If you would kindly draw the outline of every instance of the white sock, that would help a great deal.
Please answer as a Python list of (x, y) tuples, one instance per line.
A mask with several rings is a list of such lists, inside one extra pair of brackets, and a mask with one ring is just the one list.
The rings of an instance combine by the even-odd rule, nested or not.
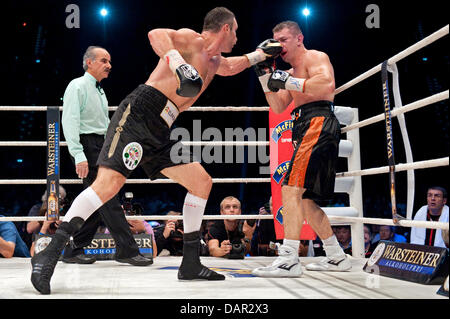
[(100, 207), (104, 204), (103, 203), (94, 190), (90, 186), (76, 197), (72, 204), (70, 208), (65, 215), (63, 221), (66, 222), (70, 222), (71, 219), (75, 217), (80, 217), (86, 220)]
[(327, 239), (323, 240), (322, 241), (324, 245), (324, 249), (327, 257), (338, 257), (345, 256), (345, 254), (338, 241), (336, 237), (333, 233), (333, 235)]
[(294, 249), (298, 252), (300, 244), (300, 240), (293, 240), (287, 239), (283, 239), (283, 245), (289, 246), (290, 247)]
[(202, 219), (207, 201), (205, 199), (195, 196), (190, 193), (187, 193), (184, 203), (183, 210), (183, 217), (184, 233), (189, 233), (200, 230)]
[(339, 246), (339, 242), (337, 240), (336, 236), (333, 234), (332, 236), (326, 239), (323, 239), (322, 241), (325, 246), (337, 246), (335, 245)]

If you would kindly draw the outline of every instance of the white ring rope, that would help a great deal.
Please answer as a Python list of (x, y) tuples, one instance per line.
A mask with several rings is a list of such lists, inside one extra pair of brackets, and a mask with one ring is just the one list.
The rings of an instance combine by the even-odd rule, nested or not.
[[(329, 218), (330, 222), (335, 223), (349, 224), (354, 223), (363, 223), (381, 225), (385, 225), (398, 226), (393, 223), (392, 219), (370, 218), (366, 218), (346, 216), (331, 215), (336, 212), (341, 208), (337, 207), (325, 207), (324, 210)], [(403, 227), (413, 227), (449, 230), (449, 223), (443, 222), (426, 221), (404, 220), (399, 220), (399, 226)], [(268, 220), (273, 220), (273, 215), (204, 215), (202, 220), (223, 220), (227, 219), (234, 220), (247, 220), (251, 219)], [(126, 216), (126, 219), (131, 220), (183, 220), (183, 215), (142, 215), (140, 216)], [(0, 222), (10, 221), (14, 222), (31, 221), (44, 221), (46, 216), (21, 216), (19, 217), (0, 217)], [(357, 214), (356, 210), (353, 214)]]
[[(449, 90), (444, 91), (420, 100), (411, 103), (398, 108), (394, 108), (391, 112), (391, 118), (401, 114), (424, 107), (425, 106), (442, 101), (442, 100), (449, 99)], [(343, 128), (342, 128), (341, 132), (344, 133), (354, 129), (363, 127), (377, 122), (384, 121), (385, 117), (384, 113), (377, 115), (372, 117), (353, 124), (351, 124)]]
[[(422, 48), (443, 37), (449, 33), (449, 25), (444, 27), (425, 38), (404, 50), (389, 59), (388, 60), (388, 65), (395, 63), (399, 61)], [(357, 77), (336, 89), (335, 94), (338, 94), (371, 76), (381, 71), (382, 62), (376, 66)]]

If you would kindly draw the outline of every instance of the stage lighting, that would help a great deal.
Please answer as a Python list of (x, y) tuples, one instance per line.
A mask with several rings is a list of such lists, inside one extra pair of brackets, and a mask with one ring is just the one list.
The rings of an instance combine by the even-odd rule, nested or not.
[(310, 10), (308, 8), (304, 8), (302, 11), (302, 14), (306, 17), (308, 17), (310, 14)]
[(100, 11), (100, 15), (104, 17), (108, 15), (108, 10), (104, 8), (103, 7)]

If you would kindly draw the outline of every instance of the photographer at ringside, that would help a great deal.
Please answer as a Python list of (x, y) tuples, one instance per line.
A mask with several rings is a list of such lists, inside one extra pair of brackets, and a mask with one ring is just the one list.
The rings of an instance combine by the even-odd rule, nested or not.
[[(158, 248), (158, 256), (182, 256), (183, 254), (183, 219), (169, 219), (164, 223), (154, 228), (154, 232), (156, 244)], [(180, 212), (170, 211), (166, 215), (173, 216), (179, 216), (182, 214)]]
[[(210, 256), (219, 257), (223, 257), (231, 259), (244, 259), (245, 255), (251, 251), (251, 241), (256, 226), (255, 221), (249, 221), (249, 222), (236, 219), (227, 219), (223, 220), (217, 220), (211, 227), (208, 233), (208, 245)], [(228, 196), (221, 201), (220, 208), (220, 215), (241, 215), (241, 203), (236, 197)]]

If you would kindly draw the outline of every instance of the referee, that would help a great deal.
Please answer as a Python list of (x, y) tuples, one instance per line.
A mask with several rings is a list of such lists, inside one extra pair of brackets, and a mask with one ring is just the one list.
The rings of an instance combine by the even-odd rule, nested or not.
[[(83, 179), (83, 189), (89, 187), (96, 178), (98, 168), (96, 164), (98, 156), (102, 148), (109, 123), (108, 108), (108, 100), (99, 82), (108, 77), (111, 70), (111, 57), (106, 49), (96, 46), (89, 46), (83, 57), (83, 63), (84, 75), (71, 81), (65, 91), (63, 99), (62, 125), (64, 134), (78, 177)], [(73, 247), (66, 246), (62, 262), (86, 264), (95, 262), (95, 257), (84, 255), (83, 247), (88, 246), (92, 240), (102, 219), (108, 228), (116, 244), (115, 261), (127, 263), (138, 266), (150, 265), (153, 261), (141, 255), (137, 244), (131, 232), (119, 200), (116, 195), (87, 219), (80, 230), (73, 238)]]

